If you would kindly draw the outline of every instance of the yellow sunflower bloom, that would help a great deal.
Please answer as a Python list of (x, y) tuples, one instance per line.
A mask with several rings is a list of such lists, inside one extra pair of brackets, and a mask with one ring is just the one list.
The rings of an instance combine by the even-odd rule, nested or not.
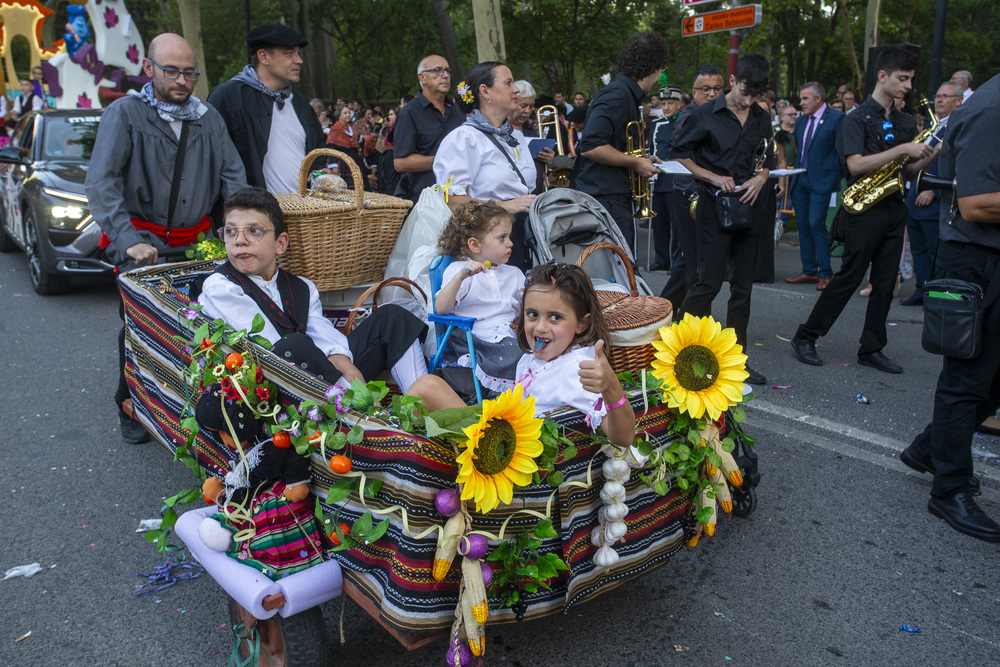
[(479, 422), (468, 427), (464, 432), (468, 439), (457, 459), (459, 466), (457, 481), (462, 484), (462, 500), (474, 499), (478, 513), (487, 513), (497, 507), (500, 502), (509, 504), (513, 497), (513, 486), (527, 486), (532, 481), (532, 475), (538, 468), (534, 458), (540, 455), (543, 449), (540, 439), (542, 419), (535, 418), (535, 401), (533, 396), (523, 398), (523, 388), (518, 385), (512, 390), (503, 393), (497, 399), (484, 401), (482, 415)]
[(715, 421), (726, 409), (742, 401), (742, 384), (748, 376), (746, 369), (747, 357), (738, 343), (734, 329), (723, 329), (719, 323), (710, 317), (700, 318), (687, 313), (682, 321), (659, 330), (661, 339), (652, 343), (656, 351), (651, 371), (655, 377), (665, 382), (669, 407), (679, 409), (697, 419), (707, 415)]

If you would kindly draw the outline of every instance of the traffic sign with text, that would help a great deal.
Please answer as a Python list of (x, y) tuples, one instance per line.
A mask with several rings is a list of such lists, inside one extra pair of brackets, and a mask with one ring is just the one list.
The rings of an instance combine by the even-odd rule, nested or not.
[(730, 9), (700, 14), (682, 19), (682, 36), (694, 36), (703, 34), (749, 28), (761, 25), (762, 7), (759, 3)]

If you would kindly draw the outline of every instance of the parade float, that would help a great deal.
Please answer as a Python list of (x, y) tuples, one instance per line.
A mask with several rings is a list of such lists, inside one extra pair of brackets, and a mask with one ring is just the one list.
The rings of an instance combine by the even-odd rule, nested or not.
[[(62, 109), (81, 108), (99, 108), (131, 87), (141, 86), (147, 79), (143, 74), (141, 64), (145, 54), (144, 44), (123, 0), (95, 0), (71, 1), (66, 5), (67, 21), (61, 25), (55, 25), (56, 12), (37, 0), (0, 0), (0, 20), (2, 24), (2, 37), (0, 41), (4, 83), (8, 97), (19, 95), (18, 79), (28, 79), (32, 68), (41, 67), (44, 79), (45, 92), (51, 106)], [(29, 61), (15, 63), (16, 44), (20, 40)], [(51, 43), (47, 44), (44, 36), (49, 36)]]
[[(720, 514), (748, 515), (755, 507), (756, 459), (738, 425), (745, 415), (739, 406), (745, 360), (731, 332), (709, 318), (689, 318), (658, 330), (652, 368), (619, 374), (638, 420), (633, 447), (619, 448), (585, 424), (582, 413), (566, 408), (535, 418), (533, 401), (516, 390), (468, 408), (427, 414), (417, 399), (394, 394), (383, 382), (356, 383), (341, 392), (272, 354), (255, 331), (235, 331), (203, 317), (188, 295), (192, 285), (217, 266), (209, 260), (141, 269), (122, 275), (121, 284), (126, 317), (126, 376), (132, 392), (134, 416), (196, 476), (195, 484), (166, 500), (162, 527), (146, 537), (166, 549), (173, 529), (229, 595), (236, 653), (247, 660), (291, 665), (326, 659), (322, 603), (344, 594), (411, 650), (440, 638), (448, 665), (468, 665), (485, 651), (488, 627), (563, 613), (664, 563), (679, 550), (715, 533)], [(234, 466), (233, 451), (212, 432), (199, 428), (192, 409), (205, 387), (219, 382), (224, 396), (269, 424), (265, 436), (309, 459), (315, 516), (324, 528), (323, 564), (272, 578), (229, 554), (207, 547), (199, 528), (221, 508), (214, 504), (183, 513), (182, 504), (201, 501), (206, 478), (226, 475)], [(241, 508), (222, 503), (221, 512), (240, 517)]]

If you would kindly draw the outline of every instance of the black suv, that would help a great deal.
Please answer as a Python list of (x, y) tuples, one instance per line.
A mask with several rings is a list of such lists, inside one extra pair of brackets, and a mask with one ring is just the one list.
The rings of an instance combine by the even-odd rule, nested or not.
[(66, 290), (72, 275), (110, 274), (114, 267), (105, 261), (103, 251), (99, 246), (101, 230), (90, 214), (84, 184), (101, 114), (99, 110), (53, 110), (33, 112), (20, 119), (11, 138), (11, 145), (0, 149), (0, 253), (22, 249), (27, 254), (30, 276), (35, 291), (43, 295), (57, 294)]

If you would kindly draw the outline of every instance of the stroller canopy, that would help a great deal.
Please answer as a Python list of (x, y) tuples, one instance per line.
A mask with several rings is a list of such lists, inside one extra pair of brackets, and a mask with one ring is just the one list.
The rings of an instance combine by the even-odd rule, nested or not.
[[(623, 250), (635, 270), (635, 259), (624, 237), (611, 216), (596, 199), (584, 193), (567, 188), (555, 188), (537, 197), (532, 204), (529, 214), (531, 233), (529, 245), (536, 264), (554, 260), (563, 263), (575, 263), (586, 247), (602, 241), (615, 244)], [(597, 289), (628, 291), (629, 282), (627, 272), (621, 257), (610, 251), (602, 249), (596, 251), (588, 258), (584, 267)], [(639, 294), (653, 294), (645, 282), (637, 273), (636, 281)]]

